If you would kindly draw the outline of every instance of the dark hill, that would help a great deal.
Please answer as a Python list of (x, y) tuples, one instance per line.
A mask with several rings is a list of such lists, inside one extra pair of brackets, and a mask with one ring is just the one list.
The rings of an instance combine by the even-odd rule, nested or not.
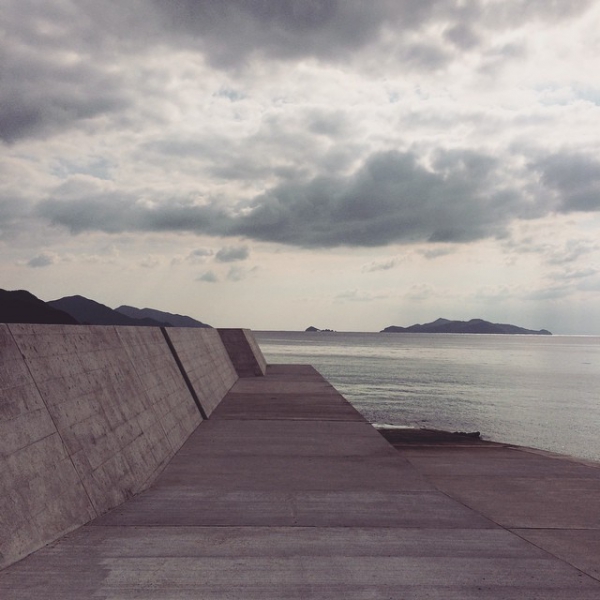
[(0, 290), (0, 322), (7, 323), (27, 323), (50, 324), (78, 324), (77, 320), (67, 313), (54, 307), (49, 306), (44, 302), (29, 292), (24, 290), (10, 291), (4, 290)]
[(451, 333), (474, 334), (510, 334), (533, 335), (553, 335), (547, 330), (531, 330), (513, 325), (492, 323), (481, 319), (474, 319), (467, 321), (453, 321), (440, 318), (433, 322), (424, 324), (416, 324), (408, 327), (392, 326), (387, 327), (381, 332), (388, 333)]
[(48, 302), (47, 304), (54, 308), (64, 311), (83, 324), (100, 325), (122, 325), (145, 326), (167, 326), (167, 324), (153, 319), (137, 319), (130, 317), (97, 302), (78, 295), (75, 295)]
[(208, 328), (212, 326), (203, 323), (188, 316), (181, 315), (148, 308), (141, 309), (126, 305), (122, 305), (115, 309), (118, 312), (131, 318), (141, 319), (148, 318), (166, 323), (174, 327), (185, 327)]

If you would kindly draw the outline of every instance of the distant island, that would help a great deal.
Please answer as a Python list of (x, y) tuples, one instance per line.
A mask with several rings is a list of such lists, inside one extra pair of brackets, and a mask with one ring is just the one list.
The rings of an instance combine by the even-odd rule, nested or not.
[(334, 332), (334, 330), (330, 329), (319, 329), (313, 326), (309, 326), (305, 331), (306, 332)]
[(468, 321), (459, 321), (440, 318), (430, 323), (422, 324), (415, 324), (408, 327), (394, 326), (385, 327), (380, 333), (432, 333), (487, 334), (509, 334), (532, 335), (552, 335), (552, 333), (546, 329), (536, 330), (532, 330), (508, 324), (501, 324), (493, 323), (480, 319), (472, 319)]

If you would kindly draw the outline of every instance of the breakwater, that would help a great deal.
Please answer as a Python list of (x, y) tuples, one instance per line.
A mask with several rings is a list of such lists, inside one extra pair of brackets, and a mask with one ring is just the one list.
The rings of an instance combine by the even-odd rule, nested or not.
[(17, 324), (0, 324), (0, 473), (2, 494), (0, 498), (0, 569), (95, 518), (149, 487), (198, 425), (211, 414), (239, 377), (264, 375), (266, 363), (250, 331), (241, 329), (205, 329)]

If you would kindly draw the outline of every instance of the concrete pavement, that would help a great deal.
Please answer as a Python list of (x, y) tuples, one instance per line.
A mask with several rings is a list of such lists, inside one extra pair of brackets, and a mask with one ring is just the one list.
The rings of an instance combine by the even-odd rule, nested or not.
[(0, 599), (102, 599), (277, 599), (324, 598), (366, 599), (490, 599), (597, 600), (600, 596), (599, 553), (600, 535), (600, 468), (499, 445), (389, 444), (311, 366), (269, 366), (266, 377), (240, 379), (180, 449), (150, 489), (0, 573)]

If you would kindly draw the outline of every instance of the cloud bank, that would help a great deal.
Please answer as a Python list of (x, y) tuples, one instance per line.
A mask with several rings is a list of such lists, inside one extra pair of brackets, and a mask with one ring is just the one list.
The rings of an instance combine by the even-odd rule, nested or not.
[[(554, 154), (538, 159), (510, 179), (499, 159), (471, 151), (448, 151), (435, 153), (429, 166), (420, 164), (418, 154), (389, 151), (372, 154), (352, 175), (344, 177), (319, 176), (307, 181), (290, 181), (280, 184), (248, 201), (221, 207), (218, 202), (198, 203), (191, 199), (163, 199), (152, 203), (142, 202), (138, 196), (100, 189), (104, 184), (92, 180), (72, 181), (59, 187), (53, 196), (38, 203), (38, 214), (52, 223), (66, 227), (72, 232), (99, 231), (114, 233), (141, 231), (186, 231), (214, 236), (239, 237), (302, 247), (381, 246), (398, 242), (465, 243), (487, 238), (499, 238), (506, 235), (507, 227), (514, 219), (534, 219), (556, 212), (594, 212), (600, 210), (600, 163), (588, 157), (569, 154)], [(227, 262), (248, 258), (248, 247), (227, 247), (216, 253), (216, 261)], [(527, 178), (538, 183), (535, 187), (513, 183)]]

